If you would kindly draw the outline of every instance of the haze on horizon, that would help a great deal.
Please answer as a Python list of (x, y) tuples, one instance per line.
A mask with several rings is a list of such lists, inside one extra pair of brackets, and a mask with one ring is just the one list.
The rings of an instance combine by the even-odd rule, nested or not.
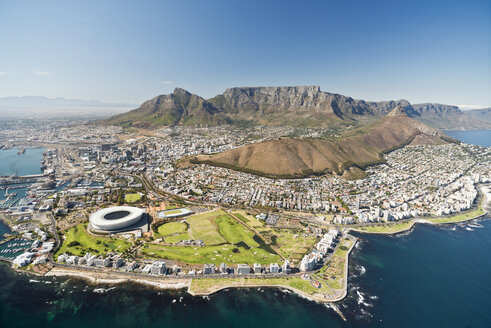
[(454, 2), (450, 1), (313, 1), (307, 4), (296, 1), (270, 2), (253, 1), (241, 2), (219, 1), (112, 1), (75, 2), (55, 1), (0, 2), (0, 42), (3, 50), (0, 54), (0, 97), (35, 95), (138, 104), (159, 94), (172, 92), (176, 85), (206, 98), (223, 92), (228, 87), (243, 86), (320, 85), (322, 90), (367, 100), (406, 99), (413, 103), (434, 102), (479, 108), (491, 105), (491, 3), (487, 1)]

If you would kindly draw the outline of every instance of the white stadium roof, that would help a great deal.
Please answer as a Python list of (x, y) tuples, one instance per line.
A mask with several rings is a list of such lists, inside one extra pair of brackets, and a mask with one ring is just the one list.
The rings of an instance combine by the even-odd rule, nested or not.
[(113, 207), (105, 208), (95, 212), (90, 216), (89, 220), (91, 224), (94, 229), (103, 230), (116, 230), (128, 227), (138, 222), (142, 217), (145, 211), (139, 208), (128, 206), (117, 206)]

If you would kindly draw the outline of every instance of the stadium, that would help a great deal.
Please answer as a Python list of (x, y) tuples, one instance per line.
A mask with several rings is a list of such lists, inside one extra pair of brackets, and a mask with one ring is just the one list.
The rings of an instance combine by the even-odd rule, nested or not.
[(161, 218), (175, 218), (189, 215), (194, 213), (194, 212), (187, 208), (177, 208), (179, 209), (175, 209), (165, 210), (158, 213), (158, 217)]
[(89, 219), (92, 230), (103, 232), (116, 232), (132, 230), (142, 230), (146, 231), (145, 227), (148, 225), (146, 212), (139, 208), (128, 206), (117, 206), (102, 209), (95, 212), (91, 215)]

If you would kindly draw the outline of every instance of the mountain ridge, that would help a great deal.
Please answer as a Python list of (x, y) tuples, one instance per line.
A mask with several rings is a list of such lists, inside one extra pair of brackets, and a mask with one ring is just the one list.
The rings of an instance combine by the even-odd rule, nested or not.
[(248, 122), (265, 125), (286, 125), (308, 127), (344, 127), (348, 125), (360, 126), (375, 121), (389, 113), (392, 109), (398, 106), (404, 107), (409, 116), (439, 128), (454, 128), (458, 125), (467, 128), (491, 128), (491, 124), (466, 115), (455, 106), (438, 104), (419, 104), (411, 105), (409, 101), (403, 99), (376, 102), (356, 99), (338, 94), (321, 91), (319, 86), (286, 86), (282, 87), (241, 87), (227, 88), (224, 93), (209, 99), (205, 99), (180, 88), (176, 88), (173, 93), (155, 97), (143, 103), (140, 107), (129, 112), (111, 117), (101, 122), (103, 124), (113, 124), (126, 126), (155, 127), (166, 125), (212, 125), (229, 124), (239, 122)]

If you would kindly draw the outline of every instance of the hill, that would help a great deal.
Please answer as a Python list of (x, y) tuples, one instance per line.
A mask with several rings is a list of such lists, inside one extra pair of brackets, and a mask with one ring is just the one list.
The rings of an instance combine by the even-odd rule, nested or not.
[(491, 123), (491, 107), (486, 108), (473, 110), (470, 110), (463, 112), (466, 116), (469, 116), (475, 119), (486, 122)]
[(409, 117), (404, 107), (398, 106), (386, 116), (377, 122), (351, 132), (347, 135), (334, 140), (281, 138), (243, 146), (221, 153), (209, 155), (199, 155), (191, 159), (191, 162), (218, 166), (272, 178), (298, 178), (316, 175), (331, 174), (338, 175), (348, 178), (357, 178), (365, 176), (364, 167), (383, 162), (383, 153), (408, 144), (443, 144), (453, 140), (439, 131)]
[(440, 104), (425, 103), (423, 104), (413, 104), (412, 106), (419, 116), (417, 119), (427, 124), (437, 128), (446, 130), (459, 129), (469, 130), (476, 129), (491, 129), (491, 122), (488, 115), (487, 120), (485, 115), (480, 116), (478, 111), (475, 111), (476, 116), (468, 112), (475, 112), (473, 111), (462, 111), (456, 106)]
[(184, 89), (176, 88), (172, 94), (158, 96), (143, 103), (140, 107), (129, 112), (117, 115), (102, 121), (101, 124), (108, 124), (126, 126), (149, 127), (156, 127), (164, 125), (215, 125), (231, 123), (231, 120), (220, 113), (218, 109), (211, 103), (196, 95), (190, 93)]
[(158, 96), (144, 103), (138, 108), (129, 112), (112, 117), (101, 122), (105, 124), (115, 124), (125, 126), (157, 127), (164, 125), (186, 125), (199, 126), (249, 122), (250, 123), (268, 125), (285, 125), (306, 127), (343, 128), (349, 125), (360, 126), (373, 122), (387, 114), (393, 109), (398, 106), (404, 107), (407, 114), (411, 117), (439, 128), (456, 128), (460, 126), (466, 128), (491, 128), (491, 124), (479, 120), (473, 117), (463, 115), (457, 107), (437, 104), (422, 104), (412, 106), (406, 99), (375, 102), (354, 99), (342, 95), (320, 91), (319, 86), (294, 86), (290, 87), (245, 87), (229, 88), (222, 94), (207, 100), (177, 87), (172, 94)]

